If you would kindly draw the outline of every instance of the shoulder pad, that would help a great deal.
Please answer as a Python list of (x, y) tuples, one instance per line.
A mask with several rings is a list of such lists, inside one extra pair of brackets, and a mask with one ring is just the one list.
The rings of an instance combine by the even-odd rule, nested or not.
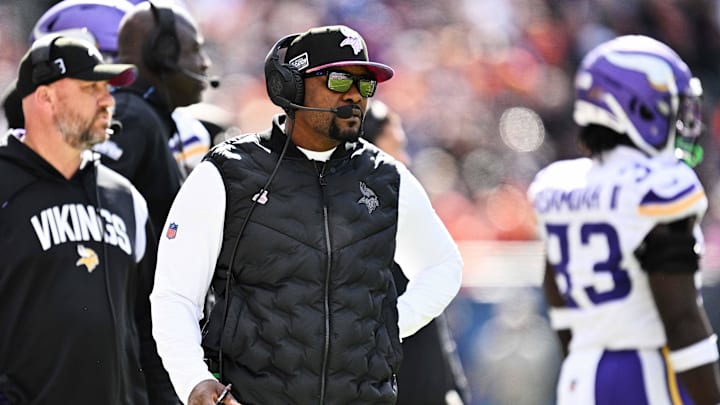
[(656, 166), (640, 186), (642, 190), (638, 206), (638, 213), (643, 216), (648, 216), (661, 219), (665, 222), (690, 216), (703, 217), (708, 204), (704, 189), (697, 176), (693, 170), (679, 161), (677, 164), (667, 164)]

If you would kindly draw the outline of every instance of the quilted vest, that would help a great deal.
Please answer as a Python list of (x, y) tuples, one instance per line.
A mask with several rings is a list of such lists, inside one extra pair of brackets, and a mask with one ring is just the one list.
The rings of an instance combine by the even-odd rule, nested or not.
[(398, 212), (399, 174), (393, 160), (373, 146), (363, 141), (340, 145), (327, 163), (311, 161), (290, 143), (266, 194), (259, 192), (267, 182), (277, 163), (286, 138), (276, 125), (272, 131), (235, 138), (215, 147), (207, 158), (219, 168), (225, 185), (227, 202), (223, 241), (213, 280), (217, 302), (206, 325), (203, 343), (208, 358), (217, 359), (222, 344), (222, 375), (224, 381), (233, 383), (233, 395), (245, 404), (394, 404), (397, 395), (395, 377), (401, 358), (396, 301), (397, 295), (391, 270), (395, 248)]

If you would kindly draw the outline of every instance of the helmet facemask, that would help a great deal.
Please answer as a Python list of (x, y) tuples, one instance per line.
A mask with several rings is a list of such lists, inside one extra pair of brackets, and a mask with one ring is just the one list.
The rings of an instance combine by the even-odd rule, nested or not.
[(700, 82), (696, 77), (690, 81), (688, 90), (680, 99), (675, 127), (675, 155), (678, 159), (682, 160), (693, 168), (703, 160), (704, 153), (702, 147), (697, 144), (699, 138), (704, 132), (705, 127), (702, 121), (702, 88)]

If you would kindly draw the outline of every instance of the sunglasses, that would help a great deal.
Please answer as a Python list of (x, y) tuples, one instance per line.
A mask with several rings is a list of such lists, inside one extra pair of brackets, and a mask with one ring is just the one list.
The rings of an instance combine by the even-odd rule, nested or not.
[(327, 82), (326, 84), (328, 89), (335, 92), (344, 93), (348, 91), (354, 83), (362, 97), (367, 98), (374, 96), (377, 86), (377, 80), (364, 76), (351, 75), (350, 73), (338, 71), (327, 71), (321, 70), (316, 72), (305, 74), (305, 77), (311, 77), (327, 75)]

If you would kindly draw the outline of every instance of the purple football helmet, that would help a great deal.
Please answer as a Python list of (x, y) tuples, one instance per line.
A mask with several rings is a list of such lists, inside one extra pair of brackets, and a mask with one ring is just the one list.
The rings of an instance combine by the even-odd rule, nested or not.
[(598, 46), (586, 55), (575, 77), (576, 99), (574, 110), (574, 121), (581, 126), (592, 124), (607, 127), (619, 133), (627, 135), (638, 148), (651, 156), (668, 155), (685, 158), (683, 151), (676, 152), (676, 142), (681, 139), (693, 145), (702, 132), (700, 105), (702, 90), (700, 81), (693, 77), (686, 63), (668, 46), (650, 37), (638, 35), (627, 35), (615, 38)]
[(61, 33), (68, 36), (77, 37), (88, 40), (94, 44), (107, 57), (111, 59), (117, 55), (117, 40), (120, 20), (135, 5), (125, 0), (63, 0), (46, 11), (35, 24), (31, 37), (31, 41), (50, 33)]

